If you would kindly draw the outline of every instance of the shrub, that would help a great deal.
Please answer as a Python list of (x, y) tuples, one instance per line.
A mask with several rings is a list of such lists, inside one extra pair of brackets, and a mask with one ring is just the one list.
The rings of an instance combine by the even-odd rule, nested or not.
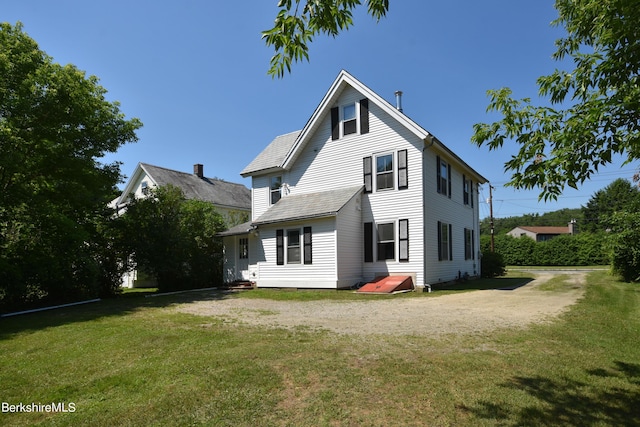
[(500, 276), (505, 274), (505, 264), (503, 256), (500, 253), (487, 251), (482, 253), (481, 262), (481, 271), (482, 277), (492, 278), (493, 277)]

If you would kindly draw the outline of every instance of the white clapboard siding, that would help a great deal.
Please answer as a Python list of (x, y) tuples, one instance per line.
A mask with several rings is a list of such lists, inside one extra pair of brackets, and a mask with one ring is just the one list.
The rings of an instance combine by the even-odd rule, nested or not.
[[(260, 227), (260, 236), (264, 255), (264, 260), (258, 262), (259, 276), (256, 283), (260, 287), (326, 288), (337, 288), (336, 243), (336, 224), (335, 217), (329, 218), (299, 222), (274, 225), (264, 225)], [(312, 227), (312, 264), (290, 264), (286, 262), (286, 231), (295, 228), (302, 229), (307, 226)], [(285, 234), (285, 265), (276, 265), (276, 229), (283, 229)]]
[(360, 195), (354, 198), (341, 209), (336, 219), (337, 243), (337, 264), (338, 288), (347, 288), (363, 281), (363, 234), (361, 200), (362, 196)]
[[(425, 283), (429, 284), (450, 281), (456, 279), (459, 274), (480, 274), (479, 263), (476, 250), (475, 260), (464, 260), (464, 228), (474, 229), (476, 247), (478, 247), (479, 236), (477, 199), (474, 195), (474, 208), (463, 203), (463, 184), (462, 177), (463, 173), (452, 164), (452, 194), (451, 198), (437, 192), (437, 163), (436, 156), (440, 155), (443, 160), (454, 162), (444, 154), (428, 148), (424, 153), (425, 161), (425, 203), (428, 208), (425, 223), (426, 232), (425, 251), (426, 262)], [(453, 260), (438, 261), (438, 242), (437, 233), (438, 221), (452, 225)]]

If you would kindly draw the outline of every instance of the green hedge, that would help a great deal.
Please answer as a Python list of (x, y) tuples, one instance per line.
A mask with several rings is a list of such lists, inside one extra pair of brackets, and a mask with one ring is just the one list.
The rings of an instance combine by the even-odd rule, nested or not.
[[(567, 235), (560, 236), (544, 242), (536, 242), (532, 239), (527, 237), (516, 238), (509, 235), (495, 236), (495, 251), (501, 254), (506, 265), (531, 266), (535, 265), (550, 266), (573, 266), (606, 265), (611, 262), (605, 246), (605, 236), (600, 233), (582, 233), (573, 236)], [(490, 236), (481, 236), (481, 249), (484, 254), (490, 252)]]

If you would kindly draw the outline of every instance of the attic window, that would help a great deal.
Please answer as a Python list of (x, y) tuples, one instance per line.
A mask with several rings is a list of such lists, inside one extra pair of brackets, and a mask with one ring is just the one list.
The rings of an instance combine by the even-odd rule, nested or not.
[(142, 181), (141, 186), (141, 190), (142, 194), (147, 195), (148, 195), (149, 191), (148, 181)]
[(357, 102), (353, 102), (339, 107), (335, 107), (331, 108), (331, 139), (336, 140), (347, 135), (358, 134), (365, 134), (369, 132), (369, 106), (368, 99), (365, 98)]
[(356, 107), (355, 102), (344, 106), (342, 110), (343, 112), (343, 136), (355, 133), (357, 132)]

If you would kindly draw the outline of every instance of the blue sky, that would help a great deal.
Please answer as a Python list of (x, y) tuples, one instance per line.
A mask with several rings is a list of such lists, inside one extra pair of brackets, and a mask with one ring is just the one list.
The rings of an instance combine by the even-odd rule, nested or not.
[[(266, 74), (272, 52), (260, 38), (261, 31), (270, 28), (277, 11), (277, 0), (255, 0), (216, 2), (205, 0), (91, 0), (0, 0), (0, 21), (24, 24), (24, 29), (57, 63), (70, 63), (100, 79), (110, 101), (119, 101), (124, 114), (141, 119), (145, 126), (138, 132), (139, 142), (125, 146), (104, 161), (121, 161), (123, 174), (130, 176), (139, 161), (191, 173), (194, 163), (204, 163), (205, 175), (250, 185), (250, 181), (238, 174), (275, 136), (302, 128), (341, 69), (345, 69), (393, 104), (395, 90), (402, 90), (404, 112), (451, 148), (494, 185), (494, 216), (503, 217), (583, 206), (594, 192), (619, 177), (631, 179), (637, 164), (621, 167), (620, 158), (577, 191), (568, 189), (557, 202), (537, 203), (538, 191), (517, 191), (503, 186), (509, 179), (502, 166), (517, 149), (507, 143), (502, 150), (493, 152), (471, 145), (472, 124), (497, 119), (486, 113), (486, 90), (509, 86), (517, 97), (537, 97), (536, 79), (559, 66), (551, 58), (555, 40), (563, 35), (563, 30), (549, 25), (558, 16), (551, 0), (485, 0), (413, 1), (391, 0), (389, 15), (377, 24), (363, 11), (355, 13), (355, 27), (335, 38), (319, 37), (310, 47), (310, 63), (295, 63), (292, 74), (276, 80)], [(488, 204), (481, 203), (480, 217), (489, 216)], [(488, 185), (484, 186), (480, 199), (488, 198)]]

